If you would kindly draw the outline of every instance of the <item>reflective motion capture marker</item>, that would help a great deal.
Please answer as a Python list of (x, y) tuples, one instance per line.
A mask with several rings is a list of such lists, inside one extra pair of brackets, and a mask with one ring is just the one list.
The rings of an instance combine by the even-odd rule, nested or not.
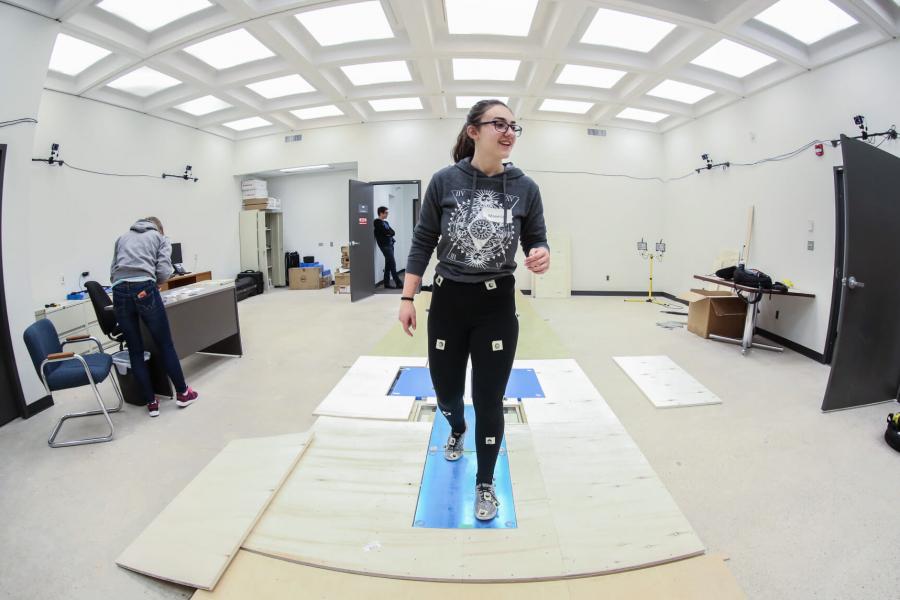
[(416, 511), (412, 527), (453, 529), (462, 528), (518, 528), (505, 437), (502, 442), (495, 470), (495, 493), (500, 504), (496, 518), (490, 521), (479, 521), (474, 516), (475, 482), (477, 470), (477, 462), (474, 444), (475, 418), (474, 408), (470, 405), (465, 405), (467, 429), (466, 446), (462, 459), (452, 462), (443, 458), (443, 447), (450, 433), (450, 427), (444, 418), (436, 417), (431, 434)]

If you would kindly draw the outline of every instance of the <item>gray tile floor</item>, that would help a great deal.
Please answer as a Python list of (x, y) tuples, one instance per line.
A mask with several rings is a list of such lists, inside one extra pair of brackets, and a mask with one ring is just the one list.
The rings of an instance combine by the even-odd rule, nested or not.
[[(888, 404), (826, 414), (818, 411), (829, 369), (789, 351), (782, 354), (754, 351), (744, 358), (736, 347), (701, 339), (681, 329), (665, 330), (655, 323), (680, 318), (661, 314), (654, 305), (625, 303), (619, 298), (575, 297), (563, 300), (539, 300), (534, 304), (598, 388), (652, 464), (710, 551), (727, 554), (730, 568), (750, 598), (896, 598), (900, 542), (896, 505), (900, 497), (899, 456), (882, 442), (884, 416), (895, 407)], [(119, 553), (230, 439), (306, 430), (314, 420), (310, 413), (353, 362), (395, 325), (397, 297), (382, 294), (351, 306), (349, 296), (325, 291), (275, 291), (239, 303), (245, 357), (238, 359), (196, 356), (183, 362), (189, 382), (202, 393), (199, 401), (185, 410), (164, 401), (160, 418), (150, 420), (142, 408), (130, 406), (114, 417), (117, 438), (111, 443), (50, 450), (45, 441), (56, 419), (65, 412), (90, 407), (90, 397), (82, 392), (65, 392), (54, 407), (26, 421), (18, 420), (0, 429), (0, 553), (0, 598), (188, 598), (192, 591), (120, 569), (113, 564)], [(612, 355), (666, 354), (724, 400), (722, 405), (660, 410), (654, 408), (615, 364)], [(84, 424), (67, 425), (64, 435), (86, 431)]]

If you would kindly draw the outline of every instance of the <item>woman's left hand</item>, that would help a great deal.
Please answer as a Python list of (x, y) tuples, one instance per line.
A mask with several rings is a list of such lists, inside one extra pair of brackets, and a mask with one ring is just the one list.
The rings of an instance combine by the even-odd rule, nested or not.
[(525, 266), (531, 271), (537, 274), (543, 274), (549, 269), (550, 263), (550, 254), (547, 248), (543, 247), (532, 248), (525, 260)]

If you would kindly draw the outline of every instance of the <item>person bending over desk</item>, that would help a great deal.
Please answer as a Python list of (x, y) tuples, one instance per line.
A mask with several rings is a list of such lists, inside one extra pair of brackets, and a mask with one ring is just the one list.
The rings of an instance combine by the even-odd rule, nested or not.
[(114, 311), (127, 344), (133, 374), (146, 400), (150, 417), (159, 416), (159, 403), (154, 394), (149, 372), (143, 358), (144, 348), (140, 325), (142, 320), (158, 348), (162, 364), (176, 391), (176, 405), (183, 408), (189, 405), (198, 398), (198, 393), (187, 385), (172, 340), (167, 314), (157, 284), (167, 280), (173, 273), (171, 258), (171, 243), (165, 235), (161, 221), (155, 217), (147, 217), (134, 223), (129, 231), (116, 240), (111, 268), (110, 280), (112, 284)]

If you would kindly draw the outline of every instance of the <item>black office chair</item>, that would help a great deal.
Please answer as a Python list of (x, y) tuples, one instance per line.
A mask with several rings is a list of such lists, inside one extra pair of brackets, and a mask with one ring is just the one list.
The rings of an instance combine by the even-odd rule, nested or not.
[(87, 281), (85, 285), (91, 300), (100, 327), (103, 333), (112, 340), (118, 342), (120, 351), (124, 348), (124, 334), (119, 326), (113, 310), (113, 304), (107, 293), (101, 285), (95, 281)]

